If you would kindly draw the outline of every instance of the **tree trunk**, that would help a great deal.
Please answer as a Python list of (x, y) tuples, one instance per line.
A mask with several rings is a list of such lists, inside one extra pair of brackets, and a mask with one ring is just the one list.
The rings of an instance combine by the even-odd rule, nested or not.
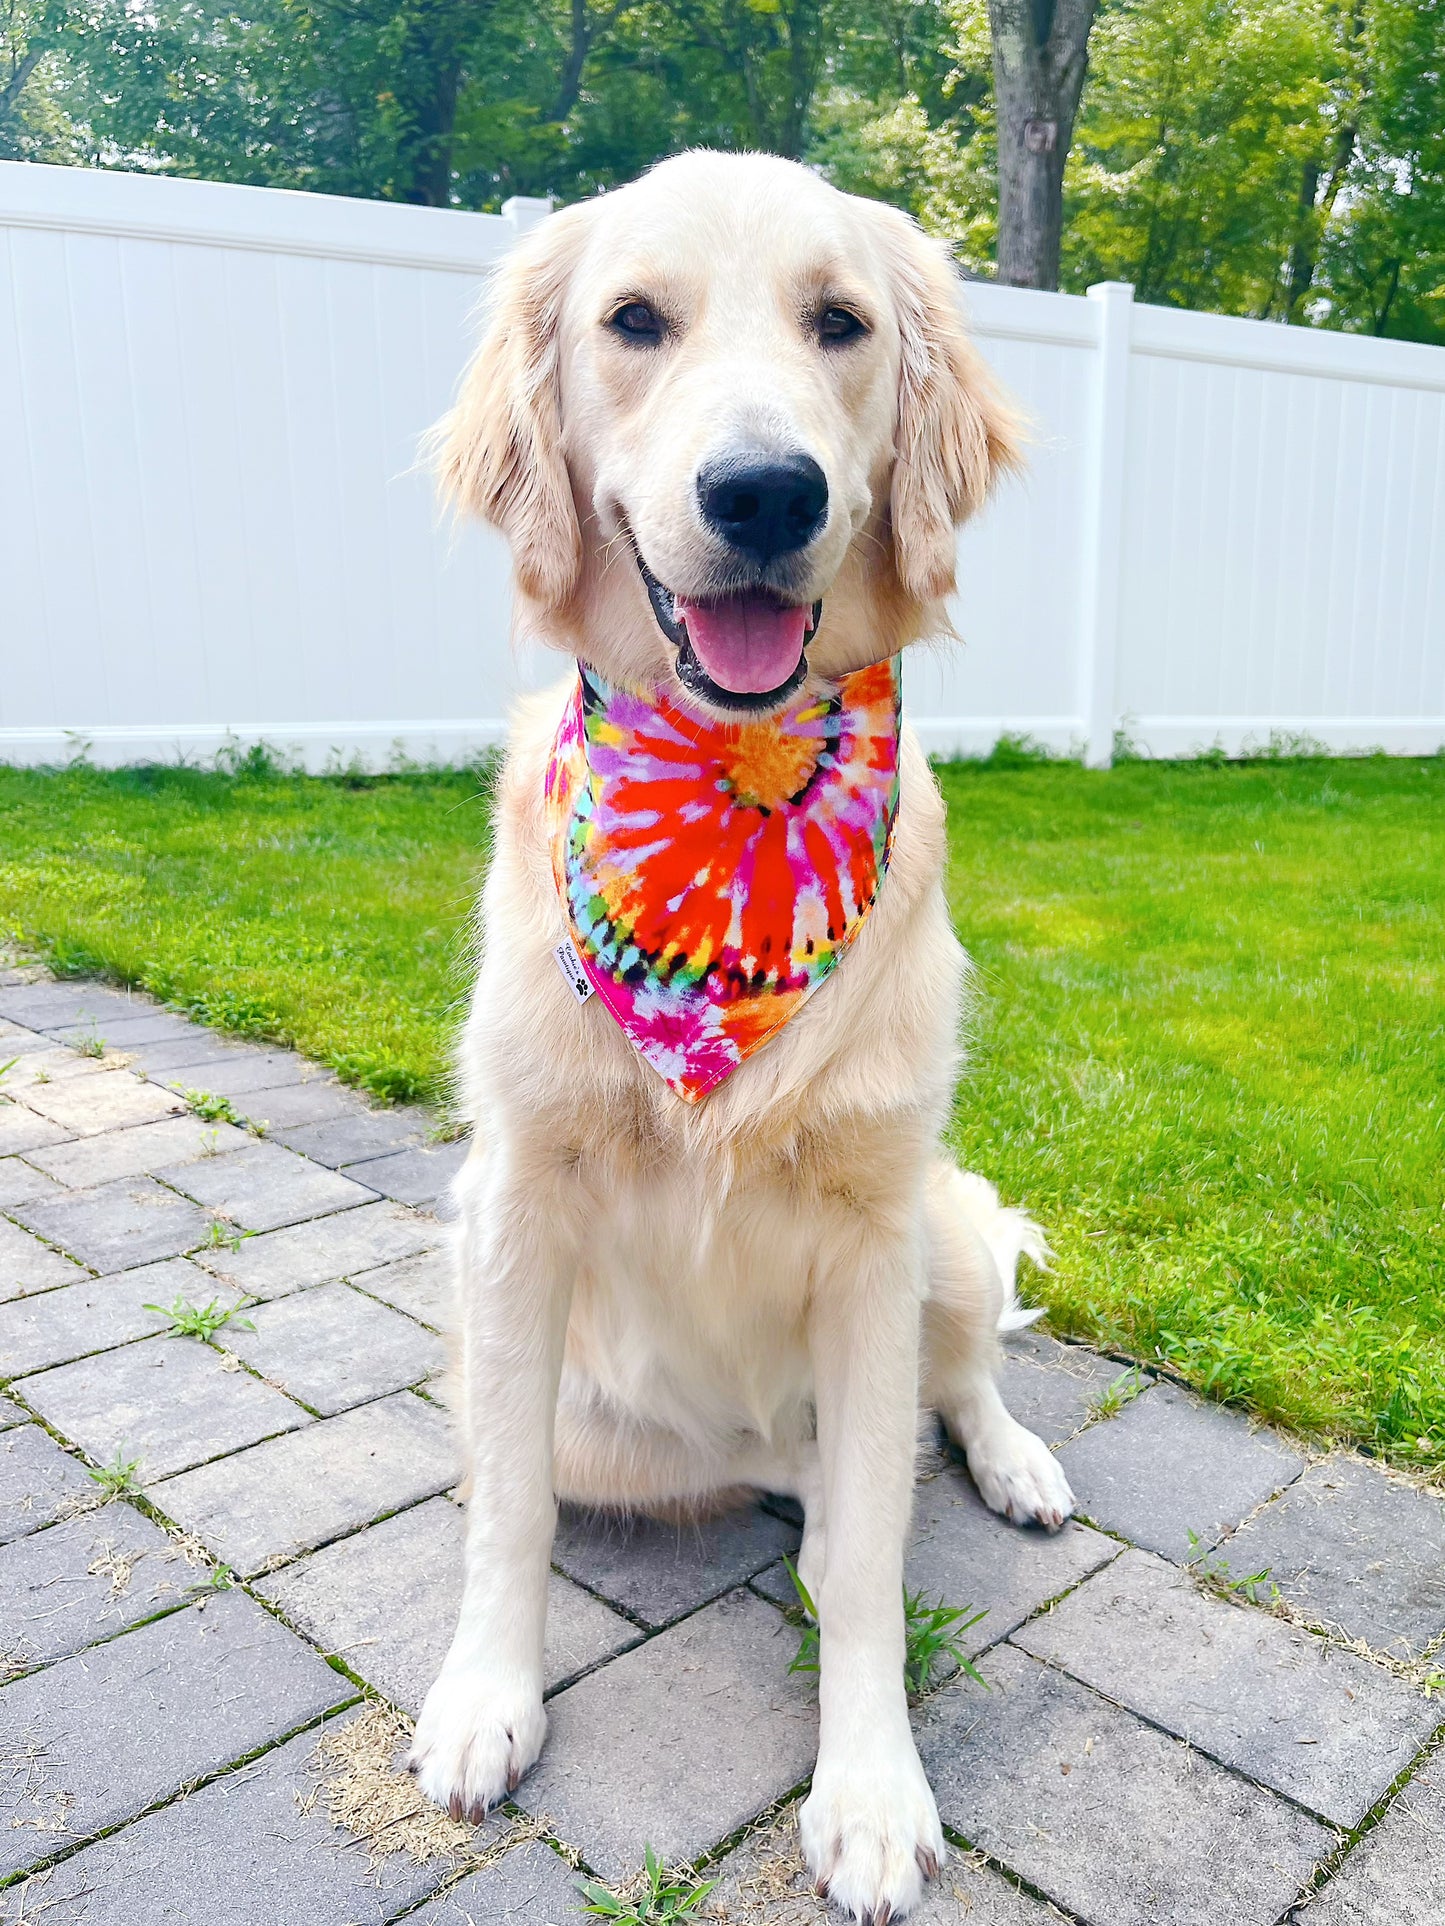
[(8, 80), (0, 90), (0, 122), (5, 119), (18, 102), (30, 77), (44, 56), (45, 48), (32, 46), (17, 62)]
[(1051, 289), (1058, 287), (1062, 226), (1063, 174), (1087, 66), (1087, 45), (1097, 0), (989, 0), (997, 117), (999, 207), (996, 275), (1005, 284)]

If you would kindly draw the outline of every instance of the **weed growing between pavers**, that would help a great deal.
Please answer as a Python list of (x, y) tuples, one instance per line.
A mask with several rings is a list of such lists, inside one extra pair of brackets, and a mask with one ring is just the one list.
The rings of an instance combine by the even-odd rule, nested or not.
[(1234, 1574), (1228, 1560), (1218, 1553), (1208, 1551), (1195, 1531), (1187, 1529), (1189, 1551), (1186, 1564), (1203, 1590), (1223, 1599), (1242, 1598), (1254, 1605), (1277, 1605), (1281, 1600), (1280, 1588), (1272, 1582), (1270, 1568), (1265, 1567), (1254, 1573), (1240, 1575)]
[[(212, 1299), (204, 1306), (196, 1306), (179, 1294), (168, 1309), (156, 1303), (145, 1303), (142, 1307), (168, 1320), (169, 1328), (163, 1335), (193, 1337), (209, 1343), (217, 1331), (229, 1325), (240, 1330), (255, 1331), (254, 1323), (238, 1314), (260, 1300), (245, 1298), (222, 1310), (219, 1299)], [(239, 1250), (239, 1238), (233, 1247)]]
[[(947, 1605), (941, 1598), (928, 1602), (921, 1589), (911, 1593), (904, 1587), (905, 1647), (904, 1671), (907, 1693), (914, 1698), (920, 1697), (943, 1674), (949, 1660), (969, 1679), (988, 1690), (987, 1681), (970, 1661), (961, 1642), (963, 1634), (986, 1618), (988, 1611)], [(790, 1673), (819, 1673), (820, 1640), (816, 1608), (791, 1559), (784, 1555), (782, 1560), (797, 1595), (802, 1613), (799, 1648), (789, 1666)]]
[(140, 1459), (126, 1460), (119, 1451), (112, 1462), (103, 1466), (85, 1467), (86, 1475), (98, 1487), (100, 1495), (98, 1502), (104, 1503), (120, 1497), (138, 1495), (141, 1490), (138, 1474)]
[(1114, 1379), (1093, 1402), (1086, 1422), (1105, 1420), (1115, 1416), (1145, 1390), (1151, 1380), (1136, 1367), (1131, 1367)]
[(251, 1129), (254, 1135), (264, 1135), (267, 1127), (263, 1124), (258, 1128), (251, 1125), (248, 1119), (236, 1111), (230, 1099), (199, 1088), (187, 1088), (183, 1093), (186, 1102), (194, 1113), (207, 1122), (223, 1122), (242, 1129)]
[[(944, 765), (938, 773), (949, 809), (948, 900), (983, 993), (951, 1134), (959, 1157), (1039, 1215), (1059, 1256), (1051, 1277), (1027, 1280), (1057, 1329), (1173, 1371), (1194, 1386), (1275, 1419), (1445, 1472), (1445, 1302), (1435, 1285), (1445, 1258), (1445, 1107), (1439, 1041), (1445, 1010), (1445, 758), (1125, 765), (1106, 772), (1036, 762), (1017, 744), (986, 765)], [(486, 806), (474, 774), (409, 772), (366, 781), (288, 776), (260, 760), (229, 776), (182, 769), (0, 771), (0, 925), (30, 934), (59, 968), (138, 983), (235, 1032), (296, 1044), (379, 1096), (437, 1098), (442, 1092), (467, 971), (469, 910), (483, 862)]]
[(645, 1845), (643, 1871), (616, 1891), (597, 1880), (580, 1880), (577, 1885), (583, 1900), (583, 1911), (614, 1922), (614, 1926), (673, 1926), (673, 1922), (689, 1919), (715, 1887), (716, 1881), (700, 1881), (689, 1868), (667, 1870), (649, 1843)]

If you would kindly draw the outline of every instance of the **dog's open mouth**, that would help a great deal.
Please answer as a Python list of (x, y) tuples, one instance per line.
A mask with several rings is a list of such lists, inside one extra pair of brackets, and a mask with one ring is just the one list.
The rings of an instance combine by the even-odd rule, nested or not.
[(717, 706), (746, 709), (770, 707), (796, 689), (807, 675), (806, 650), (821, 617), (821, 601), (809, 607), (790, 605), (764, 589), (704, 601), (678, 596), (658, 580), (638, 554), (638, 563), (658, 625), (677, 650), (677, 674), (688, 691)]

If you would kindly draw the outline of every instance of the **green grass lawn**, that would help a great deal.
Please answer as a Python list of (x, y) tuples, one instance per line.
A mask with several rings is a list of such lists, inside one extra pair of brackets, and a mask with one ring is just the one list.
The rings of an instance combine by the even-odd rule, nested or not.
[[(980, 975), (972, 1063), (952, 1123), (958, 1154), (1043, 1218), (1059, 1257), (1039, 1289), (1055, 1327), (1170, 1366), (1198, 1386), (1275, 1418), (1445, 1469), (1445, 758), (1232, 765), (952, 765), (940, 771), (951, 821), (950, 902)], [(0, 924), (65, 970), (139, 983), (224, 1027), (292, 1042), (383, 1097), (439, 1096), (465, 970), (467, 914), (484, 858), (487, 804), (475, 774), (414, 774), (368, 780), (77, 769), (51, 774), (0, 769)]]

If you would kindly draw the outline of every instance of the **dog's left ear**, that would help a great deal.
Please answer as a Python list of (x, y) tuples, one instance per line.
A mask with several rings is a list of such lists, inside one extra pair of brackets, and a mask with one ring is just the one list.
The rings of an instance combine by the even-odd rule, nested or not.
[(882, 217), (900, 326), (900, 358), (894, 464), (890, 505), (895, 564), (904, 590), (920, 603), (945, 598), (955, 588), (956, 528), (982, 504), (999, 474), (1021, 466), (1021, 425), (966, 335), (961, 319), (957, 277), (944, 245), (925, 236), (907, 216), (890, 208), (876, 207)]
[(502, 530), (510, 544), (518, 585), (527, 596), (549, 608), (565, 603), (575, 587), (581, 563), (581, 533), (563, 451), (558, 370), (558, 331), (567, 282), (580, 247), (585, 207), (550, 216), (516, 245), (498, 271), (491, 293), (489, 325), (466, 372), (455, 406), (431, 433), (431, 449), (443, 492), (458, 507), (475, 513)]

